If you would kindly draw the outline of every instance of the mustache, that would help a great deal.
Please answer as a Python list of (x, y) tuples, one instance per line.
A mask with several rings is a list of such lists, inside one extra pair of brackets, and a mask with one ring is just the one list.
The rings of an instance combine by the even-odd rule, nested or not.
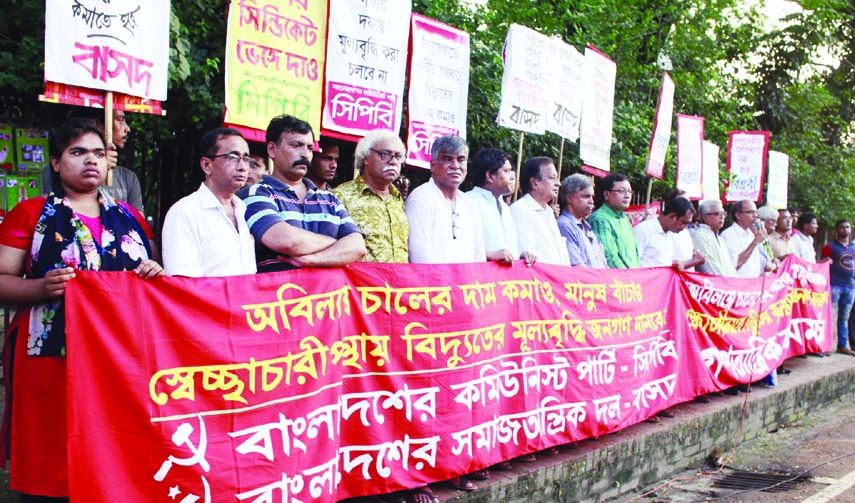
[(305, 158), (295, 160), (292, 164), (292, 167), (300, 166), (300, 165), (304, 166), (307, 168), (311, 167), (310, 166), (310, 162), (309, 160)]

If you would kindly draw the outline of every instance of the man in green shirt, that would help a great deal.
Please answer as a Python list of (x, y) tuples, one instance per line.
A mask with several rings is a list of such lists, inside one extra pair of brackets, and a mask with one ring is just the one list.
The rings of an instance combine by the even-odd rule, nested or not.
[(619, 173), (612, 173), (600, 180), (602, 204), (588, 219), (592, 229), (603, 246), (607, 262), (610, 268), (636, 268), (640, 266), (638, 253), (632, 227), (628, 217), (623, 211), (630, 206), (632, 191), (628, 177)]

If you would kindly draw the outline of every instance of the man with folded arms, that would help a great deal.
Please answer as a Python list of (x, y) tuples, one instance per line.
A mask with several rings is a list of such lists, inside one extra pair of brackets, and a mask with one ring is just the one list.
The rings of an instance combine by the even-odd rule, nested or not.
[(311, 163), (314, 135), (311, 127), (307, 122), (288, 115), (282, 115), (271, 120), (266, 132), (267, 152), (274, 165), (273, 176), (264, 176), (260, 182), (242, 189), (240, 195), (247, 207), (245, 218), (256, 243), (256, 257), (258, 272), (280, 271), (303, 267), (339, 267), (361, 259), (366, 253), (363, 237), (340, 201), (328, 191), (320, 190), (305, 175)]

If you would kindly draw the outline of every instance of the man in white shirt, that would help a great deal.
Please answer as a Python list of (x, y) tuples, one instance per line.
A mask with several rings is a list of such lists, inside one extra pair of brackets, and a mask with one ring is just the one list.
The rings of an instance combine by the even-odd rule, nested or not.
[(567, 266), (571, 265), (565, 240), (559, 230), (551, 203), (558, 199), (559, 183), (558, 174), (552, 159), (548, 157), (535, 157), (526, 161), (521, 169), (520, 179), (520, 188), (525, 195), (510, 207), (516, 225), (519, 245), (522, 250), (531, 252), (540, 262)]
[(753, 201), (743, 200), (733, 204), (733, 212), (734, 224), (720, 234), (728, 249), (738, 277), (753, 278), (760, 277), (766, 269), (774, 267), (762, 250), (762, 246), (767, 234), (762, 224), (758, 219), (757, 207)]
[(800, 213), (795, 226), (796, 231), (791, 238), (797, 243), (798, 253), (799, 257), (811, 263), (816, 263), (816, 251), (814, 247), (814, 237), (818, 231), (818, 223), (816, 215), (810, 212)]
[(498, 149), (488, 148), (479, 151), (470, 159), (473, 189), (465, 194), (466, 199), (470, 200), (479, 212), (483, 227), (487, 260), (509, 264), (520, 257), (530, 265), (535, 261), (533, 255), (528, 252), (520, 252), (517, 240), (517, 230), (509, 207), (504, 200), (504, 196), (513, 192), (515, 185), (515, 174), (510, 162), (510, 155)]
[(663, 210), (659, 216), (642, 222), (634, 227), (633, 231), (638, 251), (641, 267), (648, 267), (675, 266), (680, 270), (687, 266), (695, 266), (694, 260), (700, 258), (696, 251), (693, 260), (688, 263), (674, 261), (674, 248), (670, 233), (675, 234), (681, 232), (691, 223), (694, 212), (693, 206), (689, 200), (683, 197), (676, 197), (667, 201)]
[(458, 188), (467, 175), (468, 147), (463, 139), (457, 136), (451, 135), (437, 138), (431, 148), (431, 179), (412, 191), (406, 201), (406, 211), (410, 229), (408, 244), (410, 263), (469, 263), (486, 261), (486, 255), (482, 225), (479, 213)]
[(200, 165), (205, 174), (205, 180), (197, 191), (182, 199), (172, 206), (166, 216), (163, 229), (163, 256), (165, 269), (170, 276), (207, 277), (252, 274), (256, 272), (254, 243), (244, 218), (245, 204), (234, 193), (246, 183), (249, 165), (252, 161), (247, 143), (239, 131), (229, 128), (218, 128), (205, 133), (200, 142)]

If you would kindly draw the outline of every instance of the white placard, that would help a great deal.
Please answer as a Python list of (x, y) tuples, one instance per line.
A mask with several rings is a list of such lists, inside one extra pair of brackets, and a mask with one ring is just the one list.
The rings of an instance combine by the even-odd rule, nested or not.
[(668, 146), (670, 142), (673, 113), (673, 103), (675, 91), (675, 85), (669, 74), (665, 71), (659, 95), (649, 150), (646, 170), (647, 174), (658, 179), (662, 179)]
[(584, 56), (572, 46), (553, 36), (549, 41), (549, 51), (550, 59), (554, 59), (555, 63), (547, 66), (547, 71), (551, 70), (553, 74), (545, 79), (556, 84), (549, 87), (550, 95), (546, 118), (546, 130), (555, 133), (572, 142), (576, 142), (579, 136), (582, 108), (582, 79), (584, 68)]
[[(468, 93), (470, 54), (469, 35), (465, 32), (418, 14), (413, 14), (411, 23), (412, 48), (408, 97), (407, 164), (429, 169), (431, 144), (437, 138), (451, 133), (466, 138), (466, 124)], [(446, 101), (437, 101), (430, 96), (433, 88), (440, 88), (450, 92), (450, 99)]]
[(70, 85), (115, 92), (163, 101), (167, 99), (167, 85), (169, 54), (169, 0), (47, 0), (45, 19), (45, 80)]
[(677, 188), (685, 191), (687, 197), (693, 200), (700, 199), (703, 194), (702, 186), (703, 160), (704, 118), (700, 117), (677, 114), (677, 159), (676, 182)]
[(767, 157), (769, 138), (769, 132), (761, 131), (730, 131), (729, 135), (727, 161), (727, 169), (730, 179), (725, 198), (726, 203), (744, 200), (760, 201), (762, 193), (763, 177)]
[(615, 80), (616, 76), (616, 64), (608, 57), (596, 49), (589, 46), (585, 51), (585, 74), (583, 98), (583, 107), (580, 134), (580, 156), (583, 162), (588, 165), (606, 172), (610, 171), (610, 153), (612, 138)]
[(720, 148), (712, 142), (703, 141), (703, 173), (702, 178), (703, 192), (702, 199), (720, 199), (720, 187), (719, 156)]
[[(411, 0), (330, 0), (326, 64), (326, 96), (322, 119), (322, 128), (360, 137), (372, 129), (388, 129), (396, 132), (400, 130), (408, 46), (411, 8)], [(437, 86), (430, 91), (432, 99), (439, 103), (448, 102), (450, 91)]]
[(548, 83), (544, 77), (546, 73), (545, 57), (549, 46), (549, 38), (523, 26), (512, 24), (509, 28), (503, 51), (504, 70), (502, 82), (501, 104), (497, 123), (502, 126), (530, 133), (544, 134), (546, 126), (547, 94), (546, 87)]
[(783, 153), (769, 150), (768, 154), (769, 164), (768, 172), (767, 195), (766, 200), (768, 206), (778, 209), (783, 209), (787, 207), (788, 203), (788, 178), (789, 156)]

